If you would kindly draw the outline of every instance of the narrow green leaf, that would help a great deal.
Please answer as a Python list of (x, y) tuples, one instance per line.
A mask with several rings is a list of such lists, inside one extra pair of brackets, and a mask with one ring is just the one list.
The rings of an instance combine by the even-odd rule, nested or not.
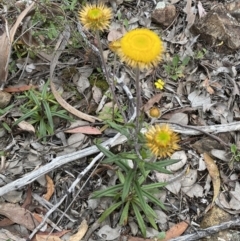
[(130, 203), (130, 201), (127, 201), (127, 202), (124, 207), (122, 211), (121, 216), (119, 223), (121, 225), (126, 225), (128, 220), (128, 215)]
[(117, 175), (119, 179), (122, 184), (125, 182), (125, 178), (122, 172), (120, 171), (122, 170), (118, 170), (116, 171), (116, 175)]
[(142, 190), (138, 182), (136, 181), (133, 182), (134, 189), (139, 200), (141, 209), (143, 210), (146, 215), (148, 215), (147, 209), (146, 202), (144, 198)]
[(139, 210), (138, 206), (134, 203), (132, 201), (132, 206), (135, 214), (136, 216), (137, 221), (141, 231), (145, 239), (146, 235), (146, 227), (144, 223), (144, 221)]
[(96, 199), (95, 198), (114, 196), (112, 197), (116, 196), (117, 192), (120, 192), (118, 191), (122, 190), (123, 186), (123, 184), (118, 184), (116, 185), (115, 185), (111, 187), (106, 188), (106, 189), (93, 192), (93, 195), (92, 193), (91, 198), (92, 198)]
[(53, 130), (54, 128), (54, 127), (52, 115), (49, 104), (44, 100), (43, 99), (42, 103), (44, 107), (45, 111), (44, 111), (47, 117), (48, 121), (48, 123)]
[(133, 177), (134, 179), (135, 172), (134, 170), (130, 170), (127, 174), (125, 180), (125, 181), (123, 185), (122, 198), (123, 203), (129, 194), (131, 185), (132, 185)]
[(153, 217), (157, 215), (151, 216), (153, 215), (146, 215), (146, 216), (148, 220), (152, 226), (153, 228), (157, 230), (158, 228), (155, 221), (155, 217)]
[(10, 134), (12, 131), (8, 124), (4, 122), (2, 122), (2, 125)]
[(97, 148), (106, 156), (109, 158), (115, 157), (115, 155), (110, 151), (106, 148), (101, 145), (100, 145), (96, 143)]
[(122, 170), (126, 172), (126, 173), (130, 171), (131, 169), (128, 164), (124, 161), (119, 159), (120, 158), (116, 155), (117, 156), (111, 157), (104, 159), (103, 163), (113, 163), (113, 162), (119, 166)]
[(114, 122), (107, 120), (106, 123), (114, 129), (121, 133), (123, 135), (129, 138), (130, 136), (128, 130), (121, 125), (119, 125)]
[(36, 92), (32, 91), (34, 90), (29, 90), (29, 97), (27, 98), (32, 99), (33, 102), (34, 100), (35, 105), (38, 105), (36, 106), (41, 107), (41, 104), (37, 96), (36, 97)]
[(120, 201), (114, 204), (103, 212), (98, 221), (101, 222), (105, 220), (106, 218), (107, 217), (116, 209), (120, 207), (122, 204), (122, 202)]
[(160, 207), (164, 210), (166, 210), (166, 209), (163, 203), (160, 201), (150, 193), (144, 190), (142, 190), (144, 196), (146, 196), (150, 201), (154, 203)]
[(146, 191), (157, 188), (164, 187), (168, 184), (166, 183), (163, 182), (159, 183), (154, 183), (146, 185), (142, 185), (142, 189)]
[(33, 114), (34, 113), (36, 112), (38, 107), (36, 105), (34, 108), (27, 113), (22, 116), (16, 121), (13, 123), (14, 126), (18, 124), (22, 121), (28, 118), (29, 116), (30, 118)]

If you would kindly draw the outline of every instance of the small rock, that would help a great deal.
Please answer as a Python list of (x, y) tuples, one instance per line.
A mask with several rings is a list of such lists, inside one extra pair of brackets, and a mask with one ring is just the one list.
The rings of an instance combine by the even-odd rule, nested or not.
[(0, 108), (4, 108), (10, 103), (12, 95), (6, 92), (2, 91), (0, 91)]
[(202, 18), (197, 21), (193, 25), (189, 30), (195, 35), (200, 35), (200, 39), (204, 41), (204, 42), (212, 47), (218, 47), (218, 51), (234, 51), (240, 48), (240, 24), (230, 13), (223, 4), (219, 4), (210, 11)]
[(158, 8), (154, 10), (151, 17), (152, 17), (152, 21), (162, 26), (167, 27), (172, 23), (176, 16), (176, 8), (175, 6), (170, 4), (163, 8)]
[[(215, 225), (218, 225), (224, 222), (227, 222), (231, 220), (231, 215), (216, 206), (214, 206), (204, 217), (200, 225), (201, 228), (206, 228), (211, 227)], [(224, 230), (220, 232), (212, 235), (211, 234), (211, 238), (206, 238), (202, 239), (205, 241), (209, 240), (213, 241), (226, 240), (234, 240), (229, 238), (229, 231), (231, 230)]]

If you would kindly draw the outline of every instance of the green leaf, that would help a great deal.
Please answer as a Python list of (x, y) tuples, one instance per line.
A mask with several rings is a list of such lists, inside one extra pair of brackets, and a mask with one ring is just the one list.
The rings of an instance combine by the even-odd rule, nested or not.
[(139, 200), (141, 209), (143, 210), (146, 215), (148, 215), (146, 202), (144, 198), (142, 190), (138, 182), (136, 181), (133, 182), (134, 189)]
[(129, 138), (130, 134), (129, 136), (129, 131), (121, 125), (119, 125), (114, 122), (107, 120), (106, 123), (114, 129), (121, 133), (123, 135)]
[(173, 58), (172, 63), (174, 68), (176, 68), (178, 66), (179, 60), (179, 56), (177, 55), (176, 54)]
[(157, 188), (164, 187), (168, 184), (166, 183), (151, 183), (153, 184), (144, 185), (143, 184), (142, 189), (146, 191), (151, 190)]
[(231, 147), (231, 151), (232, 153), (236, 153), (237, 151), (237, 146), (234, 144), (232, 144)]
[(131, 169), (128, 164), (125, 160), (120, 160), (118, 156), (116, 154), (116, 156), (104, 159), (103, 163), (114, 163), (112, 162), (116, 163), (117, 167), (118, 166), (127, 173), (127, 171), (128, 173)]
[[(154, 212), (155, 215), (154, 216), (150, 215), (146, 215), (146, 217), (152, 226), (153, 228), (157, 230), (158, 228), (155, 221), (156, 217), (156, 215)], [(151, 209), (150, 205), (149, 208)], [(149, 213), (149, 210), (148, 211)]]
[(119, 179), (122, 184), (125, 182), (125, 178), (122, 172), (120, 171), (122, 170), (118, 170), (116, 171), (116, 175), (117, 175)]
[(187, 56), (183, 59), (182, 64), (184, 66), (185, 66), (189, 63), (190, 59), (190, 58), (191, 57)]
[(137, 221), (140, 229), (145, 239), (146, 235), (146, 227), (144, 223), (144, 221), (141, 214), (139, 210), (139, 208), (136, 204), (132, 202), (131, 204), (132, 204), (133, 209), (136, 216)]
[(101, 145), (100, 145), (96, 143), (97, 144), (95, 144), (100, 151), (106, 156), (109, 158), (112, 158), (116, 156), (110, 151), (106, 148)]
[(166, 209), (162, 202), (160, 201), (150, 193), (144, 190), (142, 190), (144, 196), (146, 196), (150, 201), (154, 203), (160, 207), (164, 210), (166, 210)]
[(101, 222), (105, 220), (114, 210), (118, 208), (122, 205), (122, 201), (120, 201), (114, 204), (103, 212), (101, 216), (98, 221)]
[(36, 105), (39, 107), (41, 107), (41, 104), (37, 96), (35, 91), (33, 90), (29, 90), (29, 97), (28, 98), (32, 100), (35, 104)]
[(44, 107), (46, 116), (47, 116), (49, 126), (50, 126), (52, 130), (54, 130), (54, 126), (53, 122), (52, 115), (49, 104), (45, 101), (43, 99), (42, 103)]
[(2, 125), (10, 134), (12, 131), (12, 130), (7, 123), (3, 122), (2, 121)]
[(49, 84), (49, 79), (43, 86), (41, 96), (43, 99), (47, 99), (47, 91)]
[(130, 153), (125, 152), (117, 154), (121, 157), (119, 158), (126, 159), (128, 159), (126, 160), (131, 159), (132, 160), (138, 158), (138, 155), (134, 153)]
[(115, 185), (111, 187), (106, 188), (106, 189), (93, 192), (93, 194), (91, 196), (92, 199), (103, 197), (112, 197), (116, 196), (116, 195), (119, 191), (123, 189), (123, 184), (119, 184)]
[(121, 225), (126, 225), (128, 220), (128, 215), (130, 203), (130, 201), (127, 201), (127, 202), (124, 207), (122, 211), (121, 216), (119, 223)]
[(26, 118), (30, 117), (37, 111), (38, 107), (36, 105), (34, 108), (27, 113), (22, 116), (16, 121), (13, 123), (14, 126), (18, 124), (22, 121), (28, 119)]
[(131, 170), (127, 173), (124, 184), (123, 185), (122, 197), (122, 201), (125, 202), (125, 200), (129, 194), (131, 185), (132, 185), (132, 182), (135, 175), (135, 171), (133, 170)]

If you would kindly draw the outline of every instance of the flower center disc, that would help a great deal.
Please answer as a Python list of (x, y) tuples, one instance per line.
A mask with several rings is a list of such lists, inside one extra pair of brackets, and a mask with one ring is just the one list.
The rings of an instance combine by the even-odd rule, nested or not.
[(132, 37), (131, 42), (132, 48), (133, 48), (139, 51), (144, 51), (148, 50), (151, 46), (151, 42), (152, 42), (150, 38), (148, 36), (142, 35), (137, 35)]
[(88, 12), (88, 14), (89, 18), (94, 19), (92, 20), (99, 19), (102, 15), (102, 11), (100, 9), (96, 8), (91, 10)]
[(156, 139), (155, 139), (157, 143), (159, 143), (161, 145), (166, 146), (168, 145), (170, 141), (170, 137), (169, 133), (167, 133), (161, 132), (163, 133), (158, 133)]

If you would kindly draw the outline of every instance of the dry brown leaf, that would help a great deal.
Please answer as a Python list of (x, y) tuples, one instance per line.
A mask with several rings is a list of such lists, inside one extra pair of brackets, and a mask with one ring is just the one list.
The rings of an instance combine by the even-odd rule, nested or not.
[(85, 113), (79, 111), (72, 106), (67, 103), (61, 96), (56, 89), (54, 84), (51, 80), (50, 84), (51, 86), (51, 90), (55, 98), (62, 107), (72, 114), (80, 118), (93, 123), (96, 121), (94, 120), (100, 120), (99, 118), (85, 114)]
[(78, 241), (82, 239), (86, 233), (88, 229), (88, 225), (86, 220), (84, 219), (81, 223), (79, 227), (78, 232), (70, 237), (69, 241)]
[(162, 97), (162, 93), (158, 93), (160, 94), (157, 94), (150, 99), (148, 101), (143, 107), (144, 112), (147, 112), (150, 108), (154, 106), (154, 104), (159, 102), (160, 101)]
[(220, 174), (217, 166), (212, 158), (206, 153), (203, 154), (203, 155), (206, 166), (208, 170), (210, 176), (212, 180), (214, 192), (214, 194), (212, 202), (213, 204), (219, 194), (221, 182), (220, 181)]
[[(31, 205), (32, 198), (31, 193), (31, 189), (29, 185), (28, 188), (27, 195), (24, 202), (21, 207), (24, 208), (26, 208), (30, 203)], [(0, 220), (0, 227), (4, 227), (9, 226), (13, 224), (14, 224), (14, 222), (8, 218), (2, 218), (4, 219)]]
[(8, 74), (8, 64), (11, 51), (11, 44), (10, 40), (8, 24), (6, 19), (2, 16), (0, 16), (0, 47), (1, 51), (0, 60), (0, 85), (6, 82), (6, 81)]
[[(51, 236), (58, 237), (61, 237), (67, 233), (71, 231), (72, 230), (62, 230), (62, 231), (51, 233), (50, 237)], [(43, 232), (39, 231), (37, 235), (42, 236), (46, 236), (46, 238), (49, 234), (49, 232)], [(37, 239), (36, 234), (33, 239), (30, 241), (37, 241)]]
[(88, 126), (83, 126), (81, 127), (76, 127), (76, 128), (64, 131), (66, 133), (80, 133), (94, 135), (98, 135), (103, 133), (98, 129), (94, 127)]
[(8, 23), (6, 19), (2, 16), (0, 16), (0, 25), (1, 23), (0, 32), (0, 47), (1, 51), (0, 60), (0, 84), (2, 84), (7, 81), (8, 71), (8, 64), (11, 51), (12, 41), (13, 43), (14, 37), (14, 36), (18, 27), (21, 23), (23, 19), (26, 15), (33, 7), (35, 3), (36, 2), (32, 2), (32, 4), (27, 7), (18, 17), (15, 23), (11, 29), (12, 30), (9, 30)]
[[(31, 124), (26, 121), (20, 121), (22, 122), (18, 123), (18, 127), (24, 131), (30, 132), (31, 133), (35, 133), (35, 129), (32, 124)], [(14, 118), (15, 122), (16, 121), (18, 120)]]
[(0, 206), (0, 214), (5, 216), (7, 217), (15, 223), (22, 225), (28, 229), (30, 230), (34, 230), (36, 226), (40, 225), (39, 224), (39, 222), (34, 218), (32, 213), (24, 208), (23, 208), (16, 204), (6, 203), (1, 203)]
[(44, 197), (48, 202), (52, 196), (53, 192), (54, 194), (55, 187), (52, 179), (47, 175), (45, 176), (47, 183), (47, 193), (43, 195), (43, 199)]
[(37, 86), (29, 85), (22, 85), (24, 86), (19, 86), (17, 87), (13, 86), (9, 86), (6, 88), (4, 88), (4, 91), (10, 93), (15, 93), (22, 92), (27, 90), (39, 88)]
[(189, 224), (188, 223), (187, 221), (183, 221), (179, 223), (170, 228), (166, 233), (166, 234), (165, 238), (160, 241), (168, 241), (172, 239), (173, 238), (179, 237), (182, 233), (184, 233), (186, 229), (187, 229)]
[(58, 236), (50, 235), (44, 235), (46, 234), (42, 235), (43, 234), (37, 234), (36, 237), (36, 241), (62, 241)]
[(202, 84), (205, 89), (206, 89), (209, 94), (214, 94), (215, 93), (209, 82), (209, 80), (207, 77), (203, 82)]

